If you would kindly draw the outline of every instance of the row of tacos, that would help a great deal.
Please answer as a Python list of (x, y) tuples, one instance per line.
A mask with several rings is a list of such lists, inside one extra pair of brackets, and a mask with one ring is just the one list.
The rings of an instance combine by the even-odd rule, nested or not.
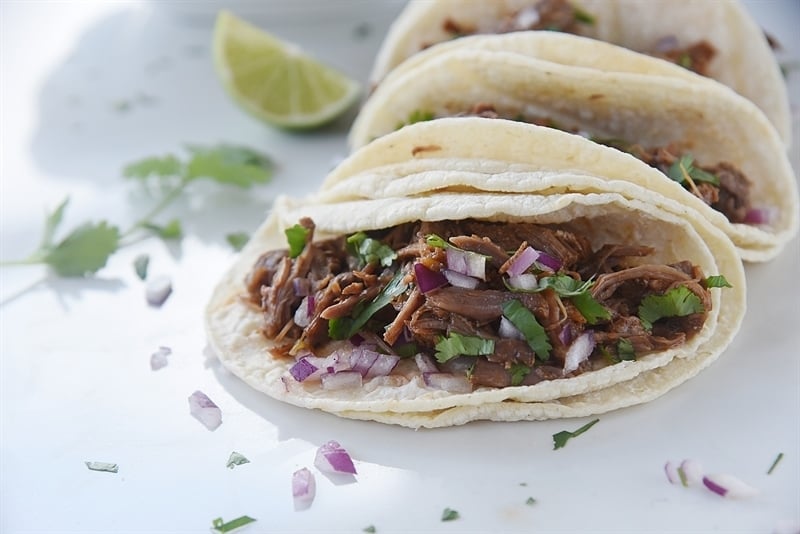
[[(478, 420), (531, 420), (595, 414), (652, 400), (691, 378), (718, 358), (738, 332), (746, 310), (743, 260), (765, 261), (775, 256), (798, 229), (797, 186), (779, 134), (760, 109), (730, 89), (658, 59), (575, 35), (529, 31), (504, 35), (466, 37), (430, 46), (384, 76), (364, 106), (351, 131), (352, 154), (326, 177), (316, 192), (304, 199), (282, 197), (214, 291), (207, 310), (207, 334), (222, 363), (248, 384), (278, 400), (343, 416), (417, 428), (451, 426)], [(475, 2), (462, 5), (505, 5), (511, 2)]]

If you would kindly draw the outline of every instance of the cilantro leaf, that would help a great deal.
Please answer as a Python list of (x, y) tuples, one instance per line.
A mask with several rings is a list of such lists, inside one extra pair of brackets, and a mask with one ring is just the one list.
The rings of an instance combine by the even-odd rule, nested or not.
[(44, 254), (42, 262), (50, 266), (58, 274), (62, 276), (81, 276), (95, 272), (105, 266), (108, 258), (118, 247), (120, 234), (118, 228), (104, 221), (96, 224), (86, 223), (74, 230), (64, 239)]
[(179, 220), (173, 219), (163, 226), (149, 222), (142, 223), (141, 227), (151, 231), (163, 239), (179, 239), (182, 235), (182, 228)]
[(630, 340), (623, 338), (618, 341), (617, 346), (617, 355), (620, 360), (635, 360), (635, 352), (632, 344)]
[(731, 288), (733, 287), (727, 280), (723, 275), (716, 275), (707, 277), (704, 281), (705, 288)]
[(586, 292), (593, 284), (593, 280), (583, 282), (567, 275), (557, 275), (542, 277), (539, 281), (539, 291), (550, 288), (554, 289), (559, 296), (568, 297), (579, 295)]
[(610, 319), (611, 316), (609, 311), (601, 304), (587, 291), (571, 297), (572, 302), (581, 314), (582, 314), (589, 324), (593, 325), (602, 320)]
[(686, 185), (687, 181), (687, 177), (696, 182), (707, 182), (716, 186), (720, 185), (718, 177), (699, 168), (694, 167), (694, 156), (687, 154), (682, 156), (672, 164), (668, 170), (668, 176), (682, 185)]
[(589, 324), (596, 324), (599, 320), (610, 319), (610, 313), (590, 294), (589, 290), (594, 283), (593, 280), (582, 281), (565, 274), (558, 274), (550, 276), (544, 276), (538, 280), (538, 287), (524, 290), (511, 287), (506, 284), (512, 292), (539, 292), (549, 288), (554, 290), (561, 297), (570, 298), (572, 302)]
[(448, 507), (444, 509), (442, 514), (441, 521), (450, 521), (458, 519), (461, 515), (457, 511)]
[(574, 11), (574, 17), (576, 21), (585, 24), (590, 25), (594, 25), (595, 21), (594, 16), (587, 12), (575, 7), (573, 13)]
[(532, 497), (530, 497), (526, 500), (526, 504), (531, 506), (537, 503), (536, 499)]
[(531, 368), (523, 364), (517, 363), (512, 365), (510, 369), (511, 379), (511, 386), (517, 386), (521, 385), (527, 375), (531, 372)]
[(662, 295), (650, 295), (641, 300), (638, 311), (638, 315), (641, 320), (643, 325), (648, 331), (652, 330), (653, 323), (662, 318), (673, 317), (681, 317), (705, 311), (702, 303), (699, 298), (685, 286), (678, 286), (668, 291)]
[(144, 179), (153, 176), (162, 178), (172, 176), (177, 176), (183, 172), (183, 165), (177, 157), (171, 154), (163, 156), (158, 156), (145, 158), (126, 165), (123, 169), (123, 176), (127, 178)]
[(188, 147), (192, 155), (187, 165), (186, 174), (187, 179), (192, 180), (200, 178), (208, 178), (222, 184), (228, 184), (246, 188), (256, 183), (266, 183), (272, 175), (272, 165), (270, 160), (265, 156), (249, 148), (221, 144), (213, 147), (206, 147), (195, 145)]
[(397, 256), (396, 252), (389, 247), (378, 240), (371, 238), (364, 232), (359, 232), (348, 237), (346, 242), (348, 250), (351, 254), (359, 259), (361, 267), (374, 262), (378, 262), (385, 267), (390, 267)]
[(446, 240), (435, 234), (428, 234), (425, 239), (426, 239), (426, 244), (432, 247), (437, 248), (446, 248), (451, 246)]
[(406, 122), (399, 121), (396, 126), (396, 130), (408, 125), (414, 124), (418, 122), (423, 122), (432, 120), (436, 117), (432, 111), (418, 110), (411, 111)]
[(45, 222), (45, 228), (43, 234), (42, 240), (40, 245), (40, 249), (44, 250), (52, 247), (54, 235), (57, 229), (60, 225), (62, 221), (64, 212), (69, 200), (67, 196), (53, 212), (47, 215)]
[(134, 263), (134, 268), (137, 275), (142, 281), (146, 280), (147, 276), (148, 269), (149, 263), (149, 256), (146, 254), (140, 254), (135, 258)]
[(226, 235), (226, 240), (236, 252), (243, 250), (242, 249), (249, 240), (249, 235), (244, 232), (237, 232)]
[(494, 352), (495, 344), (494, 340), (481, 338), (473, 336), (465, 336), (452, 331), (447, 337), (443, 337), (439, 339), (435, 346), (436, 351), (435, 356), (436, 360), (441, 364), (461, 355), (470, 356), (489, 355)]
[(85, 464), (89, 470), (98, 471), (102, 471), (106, 472), (117, 473), (119, 469), (118, 464), (114, 463), (91, 461), (86, 461)]
[(225, 522), (221, 518), (217, 518), (212, 521), (212, 529), (222, 534), (230, 532), (236, 529), (256, 521), (256, 519), (246, 516), (242, 516), (231, 521)]
[(525, 307), (519, 300), (510, 300), (503, 303), (503, 315), (522, 333), (531, 349), (533, 350), (539, 359), (544, 361), (548, 359), (552, 348), (544, 328), (539, 324), (532, 312)]
[(285, 235), (286, 235), (289, 247), (289, 254), (291, 258), (295, 258), (300, 255), (305, 247), (307, 237), (310, 231), (309, 229), (303, 226), (298, 223), (291, 227), (285, 230)]
[(594, 420), (574, 431), (562, 431), (557, 433), (552, 436), (554, 441), (554, 451), (565, 446), (568, 440), (581, 434), (587, 431), (599, 421), (599, 419), (594, 419)]
[(401, 294), (407, 289), (408, 285), (403, 282), (404, 276), (403, 271), (398, 271), (392, 279), (381, 291), (370, 304), (362, 309), (358, 309), (353, 317), (346, 317), (331, 319), (328, 324), (329, 336), (335, 340), (348, 339), (357, 333), (367, 322), (372, 316), (386, 306), (396, 297)]
[(377, 530), (375, 526), (374, 525), (370, 525), (366, 527), (361, 531), (369, 534), (373, 534), (377, 532)]
[(235, 451), (232, 451), (226, 464), (226, 468), (232, 469), (236, 466), (245, 464), (250, 462), (245, 456)]

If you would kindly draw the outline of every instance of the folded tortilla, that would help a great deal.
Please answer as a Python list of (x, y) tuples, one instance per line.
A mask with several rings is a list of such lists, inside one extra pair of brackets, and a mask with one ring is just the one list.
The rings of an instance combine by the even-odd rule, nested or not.
[[(450, 192), (326, 203), (282, 198), (216, 288), (207, 308), (206, 324), (209, 341), (223, 365), (254, 388), (278, 400), (306, 408), (319, 409), (342, 417), (371, 420), (417, 428), (451, 426), (482, 419), (501, 421), (533, 420), (595, 414), (652, 400), (679, 385), (713, 362), (730, 343), (741, 324), (745, 309), (745, 283), (742, 265), (729, 238), (688, 207), (679, 215), (652, 203), (653, 192), (627, 183), (625, 196), (612, 192), (585, 193), (551, 192), (545, 194)], [(287, 248), (286, 232), (306, 216), (314, 220), (314, 242), (421, 221), (446, 227), (472, 221), (505, 225), (531, 223), (577, 232), (589, 240), (593, 251), (610, 242), (651, 247), (647, 258), (628, 258), (625, 262), (664, 265), (689, 262), (708, 276), (723, 274), (732, 287), (710, 289), (701, 327), (682, 343), (623, 359), (621, 344), (617, 356), (608, 361), (595, 354), (581, 364), (579, 373), (565, 362), (563, 370), (527, 384), (493, 387), (479, 385), (470, 391), (444, 389), (431, 382), (415, 358), (403, 358), (389, 374), (357, 376), (358, 386), (329, 389), (317, 378), (316, 382), (296, 375), (299, 360), (329, 362), (318, 371), (334, 377), (354, 372), (357, 347), (350, 341), (327, 342), (312, 355), (302, 350), (290, 356), (283, 343), (264, 335), (265, 311), (252, 301), (248, 278), (256, 265), (279, 265), (263, 258), (266, 252)], [(521, 171), (517, 177), (523, 181), (564, 177), (569, 181), (580, 179), (599, 192), (611, 182), (588, 175), (575, 175), (553, 170), (537, 172)], [(365, 323), (358, 331), (365, 340), (382, 335), (381, 328)], [(470, 371), (457, 367), (440, 373), (466, 381)], [(403, 294), (421, 290), (416, 267)], [(551, 343), (574, 346), (578, 339), (562, 339), (563, 330)], [(448, 289), (444, 287), (424, 292), (428, 299)], [(533, 377), (541, 363), (537, 359), (526, 371)], [(270, 285), (276, 286), (281, 275), (273, 273)], [(571, 308), (565, 296), (559, 305)], [(338, 368), (344, 358), (351, 367)], [(289, 322), (283, 333), (297, 326)], [(392, 305), (379, 309), (391, 313)], [(588, 335), (589, 325), (578, 340)]]
[[(349, 142), (355, 149), (410, 122), (434, 118), (476, 114), (487, 108), (497, 117), (550, 125), (615, 147), (656, 157), (664, 146), (678, 161), (687, 156), (694, 166), (726, 174), (732, 169), (743, 176), (738, 181), (749, 181), (749, 207), (732, 222), (697, 196), (686, 192), (695, 186), (686, 180), (679, 186), (670, 165), (661, 163), (659, 168), (672, 179), (637, 181), (668, 197), (691, 204), (714, 224), (723, 227), (748, 262), (772, 259), (797, 232), (799, 217), (797, 183), (782, 142), (767, 118), (748, 100), (712, 80), (699, 80), (690, 73), (666, 72), (683, 69), (614, 46), (570, 35), (547, 32), (520, 32), (516, 34), (468, 37), (426, 49), (390, 74), (367, 101), (352, 128)], [(463, 123), (465, 130), (445, 135), (452, 159), (466, 158), (477, 143), (494, 145), (497, 154), (488, 158), (523, 164), (532, 163), (524, 141), (512, 138), (496, 144), (490, 134), (511, 125), (487, 130)], [(416, 158), (446, 158), (445, 151), (417, 153)], [(408, 135), (406, 144), (425, 145)]]
[(568, 32), (615, 44), (640, 52), (665, 58), (689, 69), (694, 69), (730, 87), (756, 104), (775, 126), (787, 146), (791, 136), (791, 122), (787, 90), (777, 61), (763, 32), (741, 3), (735, 0), (716, 1), (689, 0), (678, 3), (668, 0), (508, 0), (467, 1), (462, 0), (412, 0), (392, 25), (377, 57), (370, 79), (376, 84), (402, 62), (425, 48), (466, 35), (501, 33), (532, 29)]

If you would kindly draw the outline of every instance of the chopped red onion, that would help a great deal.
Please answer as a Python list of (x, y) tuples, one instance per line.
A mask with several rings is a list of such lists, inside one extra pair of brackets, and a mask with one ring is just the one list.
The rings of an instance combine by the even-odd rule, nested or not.
[(170, 278), (166, 276), (160, 276), (150, 280), (146, 286), (146, 299), (148, 304), (153, 307), (161, 307), (170, 295), (172, 291), (172, 286)]
[(423, 373), (423, 379), (426, 385), (433, 388), (448, 391), (454, 393), (468, 393), (472, 391), (472, 386), (470, 382), (465, 376), (456, 375), (449, 373), (433, 372)]
[(682, 472), (687, 486), (694, 486), (702, 483), (703, 475), (703, 468), (700, 462), (690, 459), (685, 459), (681, 464), (679, 468), (680, 472)]
[(375, 361), (369, 369), (366, 375), (367, 379), (379, 376), (385, 376), (390, 374), (400, 360), (398, 356), (390, 354), (379, 354)]
[(429, 269), (420, 263), (414, 263), (414, 271), (417, 283), (417, 285), (423, 294), (443, 286), (447, 283), (447, 280), (441, 272), (437, 272)]
[(581, 363), (588, 359), (594, 348), (596, 343), (594, 337), (594, 332), (591, 330), (587, 330), (575, 339), (568, 349), (565, 356), (565, 362), (563, 372), (565, 375), (577, 369)]
[(436, 364), (431, 356), (423, 353), (417, 353), (414, 357), (416, 363), (421, 373), (433, 373), (440, 372)]
[(486, 277), (485, 270), (486, 256), (474, 252), (457, 249), (451, 247), (446, 248), (447, 266), (449, 269), (465, 275), (474, 277), (485, 281)]
[(572, 342), (574, 335), (573, 328), (571, 323), (566, 323), (562, 328), (558, 334), (558, 338), (564, 346), (568, 345)]
[(703, 484), (711, 491), (723, 497), (736, 499), (739, 498), (746, 498), (754, 496), (758, 494), (758, 490), (749, 485), (732, 475), (726, 474), (714, 474), (704, 476), (702, 479)]
[(525, 337), (521, 331), (510, 321), (505, 317), (501, 315), (501, 318), (498, 332), (501, 338), (512, 339), (525, 340)]
[(151, 355), (150, 361), (150, 365), (152, 370), (157, 370), (167, 366), (168, 362), (167, 356), (171, 355), (171, 349), (167, 347), (161, 346), (158, 350)]
[(538, 289), (538, 280), (534, 274), (526, 273), (518, 276), (510, 277), (508, 280), (508, 284), (511, 288), (526, 291), (532, 291)]
[(219, 427), (222, 422), (221, 411), (217, 405), (206, 395), (202, 392), (198, 390), (191, 394), (188, 399), (191, 415), (200, 421), (207, 429), (212, 431)]
[(313, 316), (313, 304), (314, 296), (305, 296), (295, 312), (293, 319), (296, 325), (302, 328), (304, 328), (309, 325)]
[(309, 361), (309, 357), (301, 357), (289, 370), (290, 373), (295, 380), (299, 382), (303, 382), (316, 371), (320, 369)]
[(303, 509), (309, 507), (313, 501), (315, 496), (316, 488), (315, 478), (312, 472), (308, 468), (303, 468), (294, 472), (292, 478), (292, 491), (295, 507), (297, 509)]
[(362, 376), (360, 372), (356, 371), (341, 371), (337, 372), (330, 372), (322, 374), (320, 378), (321, 382), (322, 388), (328, 390), (352, 389), (362, 387)]
[(521, 253), (517, 255), (508, 267), (507, 272), (511, 277), (518, 276), (524, 273), (539, 257), (540, 253), (528, 245)]
[(680, 482), (680, 478), (676, 467), (671, 461), (667, 461), (664, 466), (665, 473), (668, 479), (671, 484), (675, 484)]
[(308, 296), (310, 293), (311, 283), (308, 278), (294, 278), (292, 281), (295, 296)]
[(747, 211), (744, 218), (744, 223), (757, 225), (768, 224), (774, 220), (776, 213), (775, 208), (754, 208)]
[(559, 259), (544, 252), (540, 252), (538, 257), (536, 261), (542, 266), (547, 268), (553, 271), (557, 271), (562, 267), (562, 263)]
[(338, 442), (331, 440), (317, 449), (314, 465), (323, 472), (330, 473), (358, 474), (351, 457), (348, 453)]
[(447, 280), (452, 286), (470, 289), (476, 288), (480, 281), (476, 278), (459, 273), (449, 269), (443, 269), (442, 273)]
[(367, 375), (368, 372), (380, 354), (365, 347), (356, 347), (350, 355), (350, 364), (351, 370), (359, 372), (363, 377)]

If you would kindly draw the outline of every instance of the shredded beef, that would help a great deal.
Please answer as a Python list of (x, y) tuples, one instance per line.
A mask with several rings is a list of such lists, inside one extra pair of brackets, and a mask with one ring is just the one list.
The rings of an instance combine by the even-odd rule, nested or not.
[[(603, 244), (593, 251), (589, 239), (566, 226), (548, 226), (525, 223), (493, 223), (469, 219), (460, 221), (410, 223), (381, 231), (368, 232), (370, 237), (397, 251), (398, 258), (390, 269), (373, 262), (363, 266), (347, 252), (344, 238), (313, 242), (314, 222), (305, 219), (300, 223), (309, 230), (305, 248), (295, 259), (285, 250), (266, 253), (259, 258), (245, 280), (249, 301), (260, 305), (264, 315), (263, 334), (280, 345), (279, 352), (288, 355), (321, 349), (332, 340), (331, 322), (351, 320), (384, 292), (392, 279), (410, 283), (406, 289), (385, 300), (388, 304), (368, 318), (361, 330), (365, 338), (377, 340), (381, 350), (392, 351), (395, 345), (412, 341), (418, 351), (434, 357), (442, 341), (456, 335), (492, 343), (491, 355), (462, 356), (440, 365), (445, 372), (466, 373), (474, 387), (504, 387), (578, 375), (608, 363), (608, 357), (631, 357), (628, 348), (623, 356), (619, 343), (626, 341), (634, 357), (683, 344), (701, 329), (711, 305), (709, 290), (704, 287), (702, 270), (687, 260), (668, 265), (643, 263), (654, 249), (638, 244)], [(558, 275), (594, 281), (588, 293), (607, 315), (589, 322), (576, 302), (550, 288), (534, 292), (509, 290), (504, 272), (515, 256), (528, 245), (563, 262)], [(416, 285), (413, 264), (419, 262), (435, 272), (447, 267), (445, 249), (428, 245), (425, 237), (434, 233), (456, 247), (487, 256), (487, 278), (474, 289), (447, 285), (422, 293)], [(649, 295), (661, 295), (682, 286), (698, 297), (704, 311), (680, 317), (666, 317), (646, 326), (638, 317), (640, 303)], [(506, 303), (517, 300), (542, 328), (549, 349), (538, 355), (528, 340), (499, 333)], [(568, 374), (563, 373), (565, 357), (574, 339), (591, 329), (597, 345), (591, 356)], [(296, 287), (306, 287), (315, 307), (305, 329), (294, 323), (294, 315), (304, 298)], [(556, 275), (533, 265), (531, 273), (540, 278)]]
[(711, 62), (717, 54), (715, 47), (705, 40), (698, 41), (686, 47), (680, 47), (674, 38), (664, 38), (657, 43), (656, 48), (652, 55), (676, 64), (703, 76), (709, 76), (709, 66)]

